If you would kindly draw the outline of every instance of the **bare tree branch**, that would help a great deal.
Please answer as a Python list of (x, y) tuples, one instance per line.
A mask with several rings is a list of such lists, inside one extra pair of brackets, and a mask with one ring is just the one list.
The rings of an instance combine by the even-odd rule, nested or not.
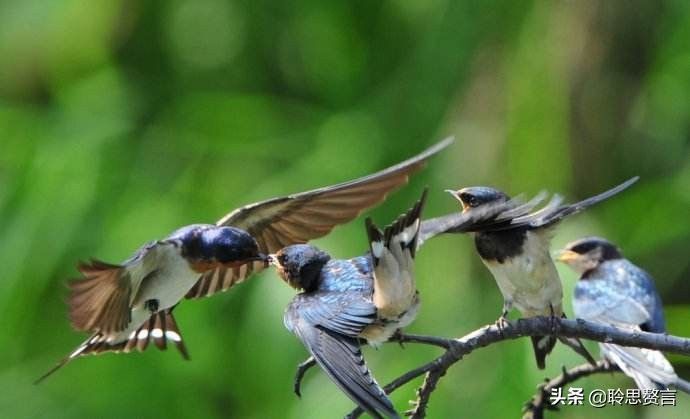
[(558, 406), (553, 406), (550, 401), (550, 396), (553, 389), (562, 388), (580, 379), (597, 373), (614, 372), (620, 372), (620, 370), (616, 365), (601, 359), (595, 366), (587, 363), (574, 367), (568, 370), (563, 366), (563, 372), (558, 376), (552, 379), (546, 379), (545, 382), (539, 385), (537, 392), (525, 405), (523, 419), (544, 419), (544, 410), (558, 410)]
[[(452, 365), (474, 350), (499, 342), (527, 336), (536, 336), (549, 335), (588, 339), (600, 342), (612, 343), (624, 346), (635, 346), (686, 355), (690, 355), (690, 339), (663, 334), (659, 334), (637, 331), (633, 332), (606, 325), (586, 321), (579, 319), (573, 320), (554, 317), (536, 317), (527, 319), (520, 319), (503, 328), (493, 325), (485, 326), (462, 337), (454, 339), (426, 336), (398, 334), (393, 338), (396, 342), (427, 344), (447, 349), (444, 353), (430, 362), (408, 372), (399, 377), (383, 388), (388, 394), (417, 377), (428, 374), (422, 386), (419, 390), (417, 400), (413, 402), (413, 408), (410, 413), (416, 418), (423, 418), (431, 395), (436, 387), (438, 381)], [(345, 418), (353, 419), (359, 417), (363, 412), (357, 407)]]
[(444, 375), (446, 371), (442, 369), (433, 369), (428, 372), (422, 385), (417, 391), (417, 398), (413, 403), (413, 408), (405, 413), (413, 419), (418, 419), (426, 417), (426, 408), (432, 393), (435, 389), (440, 378)]

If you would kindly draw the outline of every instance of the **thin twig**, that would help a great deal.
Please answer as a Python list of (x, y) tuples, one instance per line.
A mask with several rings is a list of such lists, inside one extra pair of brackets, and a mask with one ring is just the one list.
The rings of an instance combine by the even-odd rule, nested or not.
[(441, 377), (445, 374), (445, 370), (439, 369), (428, 371), (422, 386), (417, 391), (417, 398), (413, 403), (413, 408), (405, 413), (412, 419), (418, 419), (426, 417), (426, 411), (431, 395), (435, 389)]
[(597, 373), (614, 372), (620, 372), (620, 369), (614, 364), (603, 360), (594, 365), (587, 363), (572, 368), (568, 370), (564, 367), (562, 373), (558, 376), (552, 379), (546, 379), (545, 382), (539, 385), (537, 392), (525, 405), (523, 419), (544, 419), (544, 410), (555, 410), (559, 409), (550, 402), (550, 396), (554, 389), (562, 388), (580, 379)]

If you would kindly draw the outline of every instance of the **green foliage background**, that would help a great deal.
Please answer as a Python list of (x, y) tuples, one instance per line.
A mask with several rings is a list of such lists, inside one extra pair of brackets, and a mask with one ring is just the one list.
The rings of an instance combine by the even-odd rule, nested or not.
[[(200, 0), (87, 2), (74, 0), (0, 2), (0, 318), (0, 414), (4, 418), (128, 418), (150, 417), (315, 418), (340, 417), (353, 406), (319, 370), (307, 374), (302, 401), (291, 393), (294, 367), (306, 351), (282, 326), (282, 312), (293, 293), (269, 271), (224, 295), (180, 305), (176, 314), (193, 359), (184, 363), (174, 351), (81, 358), (38, 387), (30, 383), (84, 338), (66, 322), (65, 281), (76, 276), (75, 261), (96, 257), (117, 263), (143, 243), (194, 222), (212, 222), (232, 209), (250, 202), (354, 178), (402, 160), (449, 134), (458, 140), (408, 186), (370, 214), (382, 225), (407, 208), (425, 184), (432, 187), (427, 216), (440, 215), (457, 209), (442, 189), (481, 184), (495, 185), (511, 193), (559, 190), (572, 200), (599, 192), (635, 174), (643, 179), (620, 197), (563, 223), (554, 239), (554, 247), (585, 235), (603, 235), (618, 243), (629, 257), (653, 274), (668, 305), (669, 332), (690, 337), (690, 152), (690, 3), (683, 1), (411, 1), (292, 2)], [(536, 370), (527, 339), (479, 350), (450, 370), (431, 400), (430, 418), (516, 417), (538, 382), (581, 360), (559, 346), (543, 372)], [(474, 253), (469, 236), (435, 239), (419, 253), (417, 270), (424, 308), (409, 331), (457, 337), (496, 319), (502, 302), (497, 288)], [(379, 381), (385, 382), (438, 354), (435, 348), (389, 345), (365, 353)], [(690, 398), (680, 395), (678, 408), (612, 408), (566, 407), (549, 418), (687, 418)], [(355, 256), (366, 248), (362, 218), (317, 242), (337, 257)], [(584, 387), (631, 387), (631, 381), (620, 375), (583, 380)], [(392, 396), (397, 408), (404, 411), (416, 388), (408, 385)], [(567, 310), (575, 275), (559, 266), (567, 293)], [(671, 357), (680, 374), (690, 378), (688, 358)]]

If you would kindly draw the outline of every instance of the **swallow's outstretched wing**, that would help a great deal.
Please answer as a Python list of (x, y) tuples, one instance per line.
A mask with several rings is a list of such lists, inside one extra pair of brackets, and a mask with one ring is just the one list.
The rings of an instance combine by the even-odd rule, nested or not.
[(484, 231), (499, 231), (520, 228), (536, 229), (553, 226), (564, 218), (582, 211), (623, 191), (637, 181), (640, 177), (634, 177), (619, 185), (598, 195), (573, 204), (562, 205), (563, 199), (560, 195), (554, 194), (544, 206), (535, 210), (538, 204), (543, 201), (546, 195), (542, 192), (528, 202), (522, 204), (519, 196), (508, 201), (492, 203), (458, 213), (423, 221), (420, 244), (429, 238), (442, 233), (460, 233)]
[(531, 214), (514, 218), (508, 228), (513, 228), (525, 226), (532, 229), (552, 226), (566, 217), (580, 212), (598, 203), (610, 198), (626, 189), (636, 182), (640, 178), (636, 176), (602, 193), (573, 204), (560, 205), (562, 199), (559, 195), (555, 195), (549, 203), (542, 209)]
[[(428, 159), (451, 144), (454, 139), (448, 138), (438, 143), (416, 156), (382, 171), (354, 180), (309, 191), (259, 202), (242, 207), (230, 213), (218, 221), (218, 225), (232, 226), (244, 229), (255, 238), (259, 246), (260, 251), (266, 254), (273, 253), (289, 245), (303, 243), (326, 235), (336, 226), (350, 221), (367, 209), (384, 201), (389, 193), (406, 184), (410, 176), (424, 167)], [(212, 271), (204, 275), (188, 294), (186, 298), (197, 298), (207, 296), (227, 289), (266, 267), (264, 262), (255, 262), (235, 268)]]
[(36, 381), (37, 384), (77, 357), (90, 354), (98, 354), (106, 352), (126, 353), (136, 350), (143, 352), (152, 341), (158, 349), (163, 350), (167, 348), (168, 343), (173, 343), (185, 359), (190, 359), (181, 334), (172, 313), (172, 308), (154, 314), (137, 329), (131, 332), (107, 335), (101, 332), (97, 332), (91, 336)]
[(477, 231), (506, 228), (514, 218), (526, 216), (545, 198), (546, 193), (540, 193), (528, 202), (523, 202), (522, 197), (516, 197), (508, 201), (492, 203), (467, 211), (454, 213), (443, 216), (432, 218), (422, 221), (420, 229), (420, 234), (417, 243), (417, 247), (421, 247), (424, 242), (438, 235), (448, 233), (465, 233)]
[(161, 242), (151, 242), (142, 247), (129, 259), (121, 265), (116, 265), (94, 260), (88, 263), (79, 263), (78, 270), (82, 273), (83, 278), (70, 282), (69, 309), (69, 315), (72, 326), (77, 330), (100, 333), (106, 335), (116, 333), (127, 329), (131, 321), (131, 305), (141, 283), (145, 278), (148, 272), (153, 272), (153, 268), (161, 250), (167, 250), (171, 246), (161, 246)]
[(325, 293), (320, 292), (312, 294), (300, 294), (295, 297), (286, 310), (284, 321), (287, 328), (300, 339), (319, 365), (335, 383), (357, 404), (376, 418), (388, 417), (395, 418), (399, 417), (385, 393), (373, 377), (363, 358), (357, 336), (365, 327), (373, 322), (376, 316), (376, 308), (359, 293)]
[(425, 189), (421, 197), (411, 209), (382, 231), (374, 224), (371, 218), (367, 218), (366, 223), (367, 232), (374, 269), (374, 303), (378, 310), (379, 316), (385, 318), (397, 317), (410, 308), (410, 304), (416, 293), (414, 278), (414, 258), (416, 253), (421, 223), (420, 219), (427, 196), (427, 189)]
[(101, 331), (105, 333), (117, 332), (125, 329), (131, 320), (130, 304), (132, 293), (132, 285), (128, 274), (124, 266), (108, 264), (97, 260), (93, 260), (89, 263), (80, 263), (78, 268), (85, 278), (80, 280), (72, 281), (69, 285), (71, 293), (69, 298), (70, 314), (71, 323), (75, 329), (83, 331)]

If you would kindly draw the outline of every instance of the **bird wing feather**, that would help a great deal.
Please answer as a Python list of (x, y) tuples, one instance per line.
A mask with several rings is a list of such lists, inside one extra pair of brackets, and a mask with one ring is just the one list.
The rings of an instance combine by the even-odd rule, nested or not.
[[(256, 240), (260, 251), (266, 254), (273, 253), (289, 245), (304, 243), (327, 235), (335, 226), (349, 222), (367, 209), (383, 202), (390, 193), (407, 183), (410, 176), (423, 168), (429, 158), (448, 146), (453, 142), (453, 138), (447, 138), (410, 159), (376, 173), (361, 178), (292, 195), (270, 199), (245, 206), (231, 212), (217, 222), (218, 226), (234, 226), (249, 232)], [(243, 268), (227, 269), (223, 272), (210, 272), (202, 277), (188, 294), (186, 298), (198, 298), (208, 296), (227, 289), (264, 269), (267, 265), (262, 262), (251, 262)]]
[(362, 356), (358, 336), (365, 327), (374, 321), (377, 309), (361, 295), (344, 293), (316, 293), (314, 294), (299, 294), (289, 305), (285, 315), (285, 326), (300, 339), (316, 361), (339, 388), (361, 407), (375, 417), (380, 418), (384, 415), (390, 417), (398, 417), (392, 404), (380, 386), (373, 377)]

